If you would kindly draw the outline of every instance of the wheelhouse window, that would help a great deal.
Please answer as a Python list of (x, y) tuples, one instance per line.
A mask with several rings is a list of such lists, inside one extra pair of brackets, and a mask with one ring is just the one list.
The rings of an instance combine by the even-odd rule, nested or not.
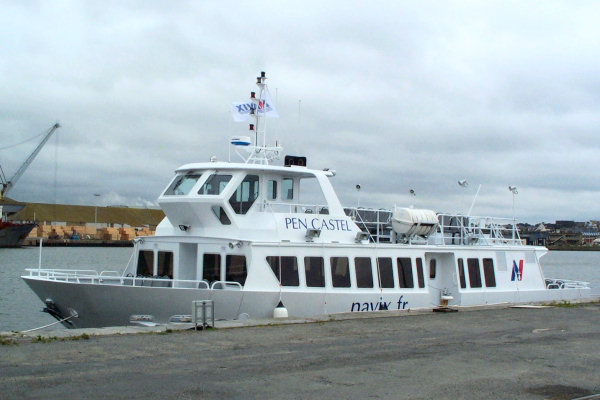
[(294, 196), (293, 189), (293, 179), (291, 178), (283, 178), (282, 183), (282, 199), (285, 200), (292, 200)]
[(173, 252), (159, 251), (157, 261), (157, 275), (161, 277), (168, 277), (169, 279), (173, 279)]
[(485, 283), (486, 287), (496, 287), (496, 285), (494, 267), (493, 259), (489, 258), (484, 258), (483, 260), (483, 264)]
[(178, 175), (169, 187), (164, 194), (165, 196), (174, 195), (179, 196), (183, 195), (187, 195), (198, 180), (202, 174), (196, 173), (189, 173), (191, 174)]
[(394, 280), (393, 273), (392, 258), (378, 258), (378, 271), (380, 287), (383, 288), (394, 288)]
[(299, 286), (299, 279), (297, 259), (296, 257), (288, 256), (266, 256), (267, 261), (281, 285), (295, 287)]
[(224, 189), (232, 178), (232, 175), (229, 175), (213, 173), (205, 182), (201, 187), (197, 194), (202, 195), (219, 195)]
[(259, 179), (258, 175), (247, 175), (238, 187), (236, 191), (229, 200), (230, 205), (237, 214), (246, 214), (253, 204), (258, 196), (259, 190)]
[(424, 288), (425, 286), (424, 280), (423, 265), (422, 258), (416, 258), (417, 275), (419, 288)]
[(351, 282), (349, 268), (349, 261), (347, 257), (330, 257), (330, 263), (332, 282), (332, 287), (339, 287), (346, 288), (351, 287)]
[(482, 286), (480, 267), (479, 263), (479, 259), (475, 258), (467, 258), (467, 264), (469, 276), (469, 282), (471, 288), (481, 288)]
[(305, 257), (304, 260), (306, 280), (306, 287), (325, 287), (324, 268), (324, 262), (322, 257)]
[(210, 283), (221, 280), (220, 275), (220, 268), (221, 258), (220, 254), (206, 253), (203, 256), (203, 279)]
[(431, 259), (429, 265), (429, 275), (430, 279), (435, 279), (436, 277), (436, 263), (437, 265), (436, 259)]
[(151, 250), (142, 250), (138, 253), (137, 276), (145, 277), (153, 276), (154, 252)]
[(232, 223), (231, 222), (225, 211), (221, 206), (216, 205), (211, 207), (212, 210), (214, 214), (220, 222), (224, 225), (229, 225)]
[(273, 180), (269, 180), (267, 186), (267, 199), (270, 200), (275, 200), (277, 197), (277, 181)]
[(464, 260), (461, 258), (460, 257), (457, 261), (458, 265), (458, 271), (460, 283), (461, 288), (466, 288), (466, 281), (464, 267)]
[(414, 284), (412, 266), (412, 262), (411, 258), (405, 257), (397, 258), (397, 268), (399, 279), (400, 288), (414, 288)]
[(241, 255), (227, 255), (226, 258), (225, 275), (225, 281), (236, 282), (243, 286), (245, 282), (247, 275), (246, 261), (246, 257)]
[(371, 263), (371, 259), (368, 257), (357, 257), (354, 259), (355, 265), (356, 279), (358, 288), (373, 288), (373, 280)]

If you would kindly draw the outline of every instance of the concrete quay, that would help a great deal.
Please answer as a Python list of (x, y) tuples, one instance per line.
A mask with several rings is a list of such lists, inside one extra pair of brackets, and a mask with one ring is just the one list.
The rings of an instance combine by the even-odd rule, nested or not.
[(446, 399), (600, 399), (600, 302), (556, 307), (532, 308), (488, 307), (451, 313), (413, 312), (387, 312), (333, 316), (320, 319), (223, 321), (217, 323), (216, 329), (192, 331), (185, 325), (52, 331), (25, 335), (3, 334), (0, 339), (0, 395), (2, 399), (106, 398), (127, 399), (242, 399), (265, 398), (301, 399), (341, 398)]

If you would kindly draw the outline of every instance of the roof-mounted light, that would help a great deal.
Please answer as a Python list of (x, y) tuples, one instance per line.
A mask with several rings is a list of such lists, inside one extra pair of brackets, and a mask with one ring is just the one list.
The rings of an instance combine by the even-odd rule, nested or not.
[(305, 235), (306, 242), (313, 242), (314, 239), (320, 237), (321, 231), (322, 230), (318, 229), (308, 228)]

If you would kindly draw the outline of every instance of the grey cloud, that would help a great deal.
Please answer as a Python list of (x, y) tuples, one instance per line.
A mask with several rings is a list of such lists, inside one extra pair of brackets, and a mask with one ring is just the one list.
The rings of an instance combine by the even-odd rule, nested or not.
[[(474, 210), (495, 215), (512, 214), (508, 184), (519, 185), (518, 216), (529, 221), (559, 218), (591, 219), (600, 217), (597, 195), (599, 105), (598, 54), (600, 43), (595, 15), (600, 11), (594, 2), (553, 1), (542, 3), (502, 2), (378, 2), (367, 7), (359, 2), (246, 3), (242, 2), (32, 2), (3, 4), (0, 25), (0, 148), (43, 131), (58, 119), (63, 126), (12, 192), (14, 198), (27, 201), (54, 201), (54, 181), (57, 201), (93, 204), (95, 191), (103, 191), (102, 201), (140, 205), (153, 203), (177, 166), (189, 162), (228, 158), (227, 140), (230, 135), (247, 133), (247, 126), (230, 121), (229, 103), (247, 98), (257, 73), (265, 69), (281, 118), (269, 121), (269, 137), (283, 143), (288, 153), (309, 156), (309, 166), (338, 170), (333, 182), (344, 203), (356, 203), (355, 183), (362, 184), (361, 204), (382, 208), (417, 201), (414, 205), (455, 212), (471, 201), (478, 184), (483, 186)], [(35, 144), (29, 143), (0, 153), (0, 163), (8, 175), (15, 171)], [(468, 197), (455, 183), (464, 177), (471, 182)], [(408, 198), (409, 187), (418, 191), (417, 199)]]

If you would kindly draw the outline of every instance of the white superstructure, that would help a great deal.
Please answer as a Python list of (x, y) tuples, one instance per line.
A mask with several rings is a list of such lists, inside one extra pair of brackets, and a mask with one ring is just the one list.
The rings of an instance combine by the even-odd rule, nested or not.
[[(292, 316), (302, 317), (333, 313), (412, 309), (450, 305), (457, 306), (575, 299), (589, 296), (590, 289), (586, 283), (544, 279), (539, 260), (547, 251), (545, 247), (524, 246), (511, 219), (436, 214), (432, 211), (407, 208), (376, 210), (343, 208), (330, 182), (336, 172), (308, 168), (304, 157), (286, 157), (285, 166), (270, 165), (283, 152), (279, 145), (268, 147), (264, 138), (265, 79), (264, 72), (257, 79), (259, 95), (251, 94), (253, 123), (250, 127), (254, 138), (239, 136), (230, 141), (241, 155), (245, 153), (243, 163), (212, 162), (182, 165), (157, 200), (167, 217), (157, 227), (156, 236), (136, 239), (132, 257), (123, 273), (86, 271), (30, 269), (23, 278), (46, 304), (48, 311), (71, 327), (126, 325), (134, 318), (166, 323), (175, 316), (189, 314), (194, 300), (213, 300), (216, 318), (235, 319), (242, 315), (257, 318), (271, 317), (280, 301)], [(301, 195), (308, 187), (312, 198), (321, 198), (319, 204), (304, 204)]]

